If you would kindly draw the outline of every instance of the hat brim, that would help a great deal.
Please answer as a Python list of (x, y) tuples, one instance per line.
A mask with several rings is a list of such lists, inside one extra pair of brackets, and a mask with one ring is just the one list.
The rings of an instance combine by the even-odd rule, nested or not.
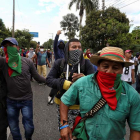
[(8, 40), (4, 40), (1, 44), (1, 46), (4, 46), (6, 42), (9, 42), (13, 44), (14, 46), (14, 43), (13, 42)]
[(92, 64), (93, 64), (97, 66), (98, 66), (98, 61), (101, 60), (107, 60), (115, 62), (118, 62), (124, 64), (124, 68), (125, 67), (131, 66), (135, 63), (127, 62), (123, 61), (125, 62), (114, 59), (110, 59), (105, 57), (95, 56), (91, 56), (90, 60)]

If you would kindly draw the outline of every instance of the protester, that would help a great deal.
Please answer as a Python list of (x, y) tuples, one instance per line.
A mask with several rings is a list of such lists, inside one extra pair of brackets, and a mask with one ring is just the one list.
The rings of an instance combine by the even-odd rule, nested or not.
[(136, 54), (136, 55), (133, 60), (134, 61), (135, 71), (135, 76), (136, 78), (138, 68), (139, 62), (138, 58), (140, 54), (138, 51)]
[(33, 48), (30, 48), (29, 53), (25, 54), (27, 55), (25, 56), (33, 61), (35, 53)]
[(33, 100), (32, 102), (33, 96), (30, 80), (30, 76), (31, 74), (36, 81), (45, 82), (46, 79), (38, 74), (32, 61), (26, 57), (22, 57), (18, 54), (18, 50), (17, 49), (18, 43), (15, 38), (10, 37), (5, 39), (4, 41), (0, 44), (4, 46), (4, 50), (6, 58), (4, 58), (0, 57), (0, 68), (2, 71), (7, 84), (8, 93), (7, 96), (7, 110), (8, 120), (10, 128), (11, 133), (13, 137), (13, 140), (22, 140), (19, 127), (19, 114), (21, 110), (22, 116), (22, 122), (24, 126), (25, 132), (25, 136), (26, 140), (31, 140), (34, 131), (33, 118)]
[[(70, 127), (67, 125), (69, 121), (67, 115), (68, 110), (70, 106), (79, 103), (80, 105), (80, 111), (81, 117), (84, 117), (86, 113), (90, 111), (97, 102), (103, 97), (106, 102), (106, 104), (97, 112), (91, 118), (87, 118), (84, 123), (85, 125), (86, 132), (89, 138), (87, 139), (92, 140), (98, 139), (101, 140), (123, 140), (125, 135), (125, 124), (127, 119), (130, 129), (130, 140), (140, 140), (140, 97), (133, 87), (121, 80), (121, 75), (123, 71), (123, 66), (127, 67), (133, 64), (124, 60), (123, 55), (123, 51), (121, 48), (113, 47), (105, 47), (101, 52), (100, 56), (92, 56), (90, 60), (93, 64), (98, 65), (98, 72), (94, 74), (83, 77), (74, 83), (72, 85), (69, 89), (61, 98), (60, 112), (61, 118), (61, 139), (64, 140), (72, 139), (72, 133)], [(64, 125), (63, 122), (67, 122)]]
[(7, 90), (7, 87), (6, 82), (3, 75), (2, 70), (0, 70), (0, 140), (7, 140), (7, 132), (8, 122), (7, 118), (6, 105)]
[(58, 30), (56, 36), (55, 35), (54, 46), (53, 45), (54, 52), (55, 60), (62, 58), (64, 58), (64, 52), (65, 44), (63, 40), (59, 40), (58, 42), (59, 36), (61, 34), (61, 30)]
[[(138, 63), (138, 66), (136, 76), (136, 89), (139, 94), (140, 92), (140, 64)], [(140, 52), (139, 55), (137, 53), (137, 57), (139, 63), (140, 60)]]
[(84, 59), (90, 59), (91, 55), (92, 57), (90, 50), (91, 49), (87, 49), (85, 53), (84, 54)]
[[(124, 66), (122, 75), (121, 80), (125, 81), (129, 84), (131, 85), (135, 83), (135, 70), (134, 72), (135, 66), (133, 65), (131, 66), (125, 67)], [(125, 56), (124, 61), (133, 63), (135, 62), (131, 60), (131, 58), (133, 51), (129, 50), (126, 50), (125, 52)]]
[[(84, 57), (84, 59), (90, 59), (90, 58), (92, 55), (90, 51), (90, 49), (87, 49), (85, 53), (83, 53)], [(97, 71), (97, 66), (93, 65), (95, 72)]]
[(50, 63), (52, 63), (52, 52), (50, 50)]
[[(26, 54), (26, 57), (32, 60), (35, 66), (36, 59), (35, 61), (36, 55), (33, 48), (30, 48), (29, 53)], [(33, 83), (33, 77), (31, 75), (31, 80)]]
[(50, 64), (51, 61), (51, 56), (50, 49), (48, 49), (47, 52), (48, 60)]
[(19, 51), (19, 53), (22, 57), (26, 57), (24, 53), (25, 51), (23, 47), (21, 47)]
[(27, 48), (25, 48), (25, 50), (23, 54), (24, 54), (24, 57), (26, 57), (26, 56), (29, 52)]
[[(45, 79), (47, 74), (46, 61), (48, 65), (50, 67), (51, 67), (50, 64), (48, 60), (47, 54), (48, 53), (44, 52), (44, 47), (42, 46), (40, 46), (40, 51), (39, 49), (39, 45), (38, 43), (35, 51), (37, 56), (37, 68), (39, 75), (43, 75), (43, 76)], [(39, 85), (45, 84), (43, 83), (39, 83)]]
[[(76, 81), (78, 79), (84, 76), (89, 74), (94, 73), (94, 69), (92, 65), (89, 60), (83, 58), (82, 46), (81, 45), (80, 41), (77, 39), (72, 39), (66, 44), (65, 49), (65, 58), (63, 59), (59, 59), (56, 61), (55, 61), (53, 66), (46, 79), (46, 82), (48, 86), (52, 88), (57, 89), (57, 91), (55, 94), (56, 96), (54, 100), (57, 105), (58, 111), (58, 115), (59, 127), (60, 125), (60, 120), (59, 111), (60, 99), (63, 94), (64, 93), (69, 89), (70, 85)], [(75, 116), (77, 116), (79, 112), (79, 107), (78, 105), (74, 105), (69, 108), (69, 116), (70, 120), (69, 122), (70, 124), (74, 122)]]
[[(64, 51), (65, 45), (63, 40), (59, 40), (58, 42), (59, 36), (61, 34), (61, 30), (58, 30), (56, 36), (55, 37), (53, 49), (54, 50), (54, 54), (55, 62), (57, 59), (64, 58)], [(57, 89), (51, 89), (51, 91), (48, 97), (48, 103), (51, 104), (49, 103), (53, 104), (52, 96), (53, 97), (57, 91)]]

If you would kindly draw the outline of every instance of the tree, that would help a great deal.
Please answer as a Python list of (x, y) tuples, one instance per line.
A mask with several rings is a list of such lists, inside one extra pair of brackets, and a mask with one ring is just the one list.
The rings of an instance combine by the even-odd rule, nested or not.
[(79, 10), (80, 22), (80, 26), (83, 18), (84, 12), (85, 9), (87, 15), (88, 13), (89, 15), (90, 11), (92, 11), (94, 9), (98, 9), (98, 0), (71, 0), (71, 2), (69, 4), (69, 9), (71, 9), (71, 8), (75, 3), (76, 5), (76, 10)]
[(60, 23), (60, 24), (62, 28), (65, 33), (65, 36), (69, 37), (67, 38), (69, 39), (74, 38), (76, 34), (76, 31), (79, 31), (79, 29), (78, 16), (77, 18), (74, 14), (70, 13), (72, 14), (68, 14), (65, 16), (63, 16), (63, 19)]
[(140, 26), (136, 26), (132, 32), (133, 38), (135, 40), (140, 40)]
[(54, 40), (50, 39), (48, 41), (43, 43), (44, 48), (48, 49), (52, 49), (53, 47), (53, 41)]
[(25, 48), (29, 48), (30, 46), (30, 41), (31, 41), (33, 37), (34, 36), (30, 34), (29, 31), (30, 30), (25, 29), (23, 30), (16, 30), (15, 33), (15, 38), (17, 39), (19, 46)]
[(36, 41), (30, 41), (30, 48), (32, 48), (36, 49), (37, 43)]
[[(121, 40), (122, 41), (124, 41), (128, 39), (124, 36), (129, 32), (130, 25), (129, 27), (129, 20), (124, 13), (121, 13), (120, 10), (113, 7), (109, 7), (109, 8), (104, 11), (104, 12), (101, 10), (94, 10), (87, 16), (86, 21), (86, 25), (82, 28), (81, 29), (80, 38), (81, 36), (82, 44), (85, 46), (89, 46), (87, 47), (93, 48), (94, 51), (97, 51), (101, 49), (106, 46), (107, 43), (109, 43), (114, 46), (123, 47)], [(121, 35), (123, 35), (123, 40), (122, 40)], [(129, 37), (129, 33), (128, 36), (126, 37)], [(119, 38), (121, 39), (118, 39)]]
[(5, 38), (10, 37), (12, 33), (11, 32), (7, 27), (6, 29), (4, 22), (3, 23), (2, 19), (0, 19), (0, 42), (2, 42)]

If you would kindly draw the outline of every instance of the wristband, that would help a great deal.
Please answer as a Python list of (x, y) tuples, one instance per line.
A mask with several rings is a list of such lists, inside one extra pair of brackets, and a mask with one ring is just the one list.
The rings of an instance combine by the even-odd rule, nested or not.
[(69, 125), (65, 125), (61, 127), (60, 126), (60, 130), (64, 128), (69, 127)]

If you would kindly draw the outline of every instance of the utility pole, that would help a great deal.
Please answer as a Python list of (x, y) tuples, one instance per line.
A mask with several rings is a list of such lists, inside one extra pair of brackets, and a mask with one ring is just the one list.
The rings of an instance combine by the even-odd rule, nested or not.
[(53, 33), (48, 33), (52, 35), (52, 45), (51, 50), (53, 47)]
[(14, 32), (15, 20), (15, 0), (13, 0), (13, 28), (12, 33), (12, 37), (14, 37)]
[(102, 9), (104, 12), (105, 8), (105, 0), (102, 0)]
[(48, 33), (52, 35), (52, 41), (53, 39), (53, 33)]

